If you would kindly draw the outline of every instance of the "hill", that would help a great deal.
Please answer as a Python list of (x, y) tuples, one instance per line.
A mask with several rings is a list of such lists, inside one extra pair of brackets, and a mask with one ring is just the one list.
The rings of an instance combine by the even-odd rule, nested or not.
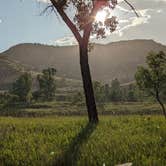
[[(56, 46), (50, 46), (38, 44), (20, 44), (15, 46), (0, 54), (0, 86), (8, 84), (18, 76), (21, 71), (30, 70), (35, 72), (39, 72), (43, 69), (49, 67), (55, 67), (58, 71), (57, 76), (74, 79), (80, 79), (79, 56), (78, 50), (78, 46), (66, 46), (60, 47)], [(133, 81), (135, 72), (138, 65), (145, 63), (145, 58), (149, 51), (159, 51), (161, 50), (166, 51), (166, 46), (162, 45), (152, 40), (133, 40), (129, 41), (123, 41), (111, 43), (105, 45), (95, 44), (93, 49), (90, 53), (89, 59), (90, 63), (93, 80), (97, 80), (105, 82), (109, 82), (115, 77), (119, 79), (123, 83)]]

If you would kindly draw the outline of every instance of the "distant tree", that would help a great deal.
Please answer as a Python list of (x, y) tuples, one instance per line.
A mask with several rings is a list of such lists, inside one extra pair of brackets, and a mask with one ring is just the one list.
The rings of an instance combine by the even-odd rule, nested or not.
[(41, 96), (44, 100), (48, 100), (48, 101), (53, 99), (55, 96), (56, 86), (56, 82), (54, 77), (56, 73), (56, 69), (52, 68), (48, 68), (48, 69), (43, 70), (41, 75), (40, 73), (37, 77), (39, 84), (39, 90), (37, 94), (36, 92), (36, 95)]
[(136, 92), (136, 87), (132, 84), (130, 84), (128, 88), (127, 101), (132, 102), (137, 101)]
[(122, 93), (121, 92), (120, 83), (118, 79), (114, 79), (114, 81), (113, 79), (111, 83), (110, 94), (110, 100), (116, 102), (121, 101), (122, 97), (121, 95)]
[(154, 97), (155, 97), (161, 106), (163, 113), (166, 119), (166, 112), (163, 101), (162, 102), (161, 95), (163, 91), (166, 87), (166, 54), (162, 51), (158, 52), (160, 53), (151, 52), (147, 57), (147, 59), (146, 61), (148, 66), (147, 67), (143, 67), (143, 66), (138, 67), (137, 71), (135, 75), (136, 80), (138, 85), (140, 89), (145, 91)]
[[(106, 37), (106, 33), (108, 30), (111, 32), (115, 31), (116, 28), (118, 23), (116, 17), (110, 14), (117, 4), (117, 0), (62, 0), (50, 0), (51, 4), (46, 9), (46, 10), (50, 8), (53, 12), (55, 10), (61, 17), (66, 24), (70, 29), (78, 42), (79, 46), (80, 62), (83, 85), (85, 95), (88, 114), (89, 120), (89, 122), (94, 122), (94, 123), (98, 122), (98, 116), (96, 106), (94, 93), (93, 88), (90, 71), (88, 59), (88, 55), (89, 39), (91, 34), (96, 36), (97, 38), (102, 37), (102, 38)], [(103, 8), (107, 8), (107, 17), (104, 22), (100, 21), (98, 23), (95, 19), (96, 15), (99, 11), (103, 10)], [(72, 14), (67, 14), (66, 10), (70, 7), (72, 7)], [(126, 0), (124, 0), (131, 8), (135, 11), (133, 6)]]
[(30, 73), (25, 73), (23, 74), (13, 83), (11, 91), (11, 94), (17, 95), (19, 99), (19, 101), (29, 103), (31, 101), (32, 97), (32, 77)]
[(110, 90), (109, 84), (105, 84), (104, 87), (105, 101), (106, 102), (110, 101), (109, 100)]
[(19, 101), (19, 99), (17, 95), (14, 95), (8, 92), (3, 92), (5, 93), (0, 93), (0, 108), (3, 107), (1, 108), (9, 106), (14, 103), (18, 101)]
[(98, 81), (94, 81), (93, 84), (95, 98), (97, 103), (101, 103), (100, 104), (104, 102), (105, 100), (105, 93), (103, 85), (99, 82)]
[(34, 91), (32, 94), (34, 102), (35, 101), (40, 101), (40, 100), (42, 97), (39, 90)]
[(125, 102), (126, 100), (127, 102), (128, 91), (128, 87), (126, 86), (121, 86), (121, 101)]

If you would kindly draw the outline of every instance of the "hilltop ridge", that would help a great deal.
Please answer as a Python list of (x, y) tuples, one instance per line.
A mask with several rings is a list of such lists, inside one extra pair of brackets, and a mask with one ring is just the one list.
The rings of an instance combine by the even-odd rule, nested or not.
[[(0, 53), (0, 86), (10, 84), (21, 72), (26, 70), (30, 71), (39, 72), (43, 69), (49, 67), (55, 67), (58, 71), (57, 76), (62, 77), (73, 79), (81, 79), (80, 69), (79, 62), (79, 57), (78, 46), (62, 46), (64, 47), (56, 46), (50, 46), (39, 44), (24, 43), (14, 46), (2, 53)], [(89, 55), (89, 63), (90, 63), (93, 80), (97, 80), (105, 82), (109, 82), (115, 77), (119, 79), (123, 83), (133, 81), (135, 72), (138, 65), (145, 65), (145, 58), (149, 51), (158, 51), (162, 50), (166, 52), (166, 46), (163, 45), (152, 40), (130, 40), (128, 41), (122, 41), (110, 43), (104, 45), (100, 44), (95, 44), (93, 49)]]

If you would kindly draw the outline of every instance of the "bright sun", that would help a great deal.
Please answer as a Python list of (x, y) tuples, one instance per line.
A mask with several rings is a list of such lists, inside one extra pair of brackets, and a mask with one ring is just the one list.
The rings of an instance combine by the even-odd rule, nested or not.
[(98, 12), (95, 18), (96, 21), (99, 22), (104, 22), (106, 20), (107, 12), (104, 10), (102, 10)]

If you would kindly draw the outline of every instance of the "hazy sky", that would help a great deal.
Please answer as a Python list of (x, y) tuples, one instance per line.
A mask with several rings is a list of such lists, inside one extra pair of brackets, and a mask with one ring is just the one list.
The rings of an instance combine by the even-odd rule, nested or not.
[[(47, 4), (45, 0), (0, 0), (0, 52), (5, 50), (14, 45), (21, 43), (38, 43), (58, 45), (71, 45), (75, 42), (70, 31), (62, 21), (58, 19), (55, 13), (47, 14), (40, 16), (40, 14)], [(119, 19), (119, 25), (117, 31), (113, 34), (108, 34), (108, 37), (106, 39), (98, 41), (104, 43), (115, 41), (133, 39), (152, 39), (161, 43), (166, 44), (166, 0), (130, 0), (137, 9), (141, 17), (137, 19), (131, 11), (129, 7), (122, 2), (121, 1), (114, 12), (114, 13)]]

